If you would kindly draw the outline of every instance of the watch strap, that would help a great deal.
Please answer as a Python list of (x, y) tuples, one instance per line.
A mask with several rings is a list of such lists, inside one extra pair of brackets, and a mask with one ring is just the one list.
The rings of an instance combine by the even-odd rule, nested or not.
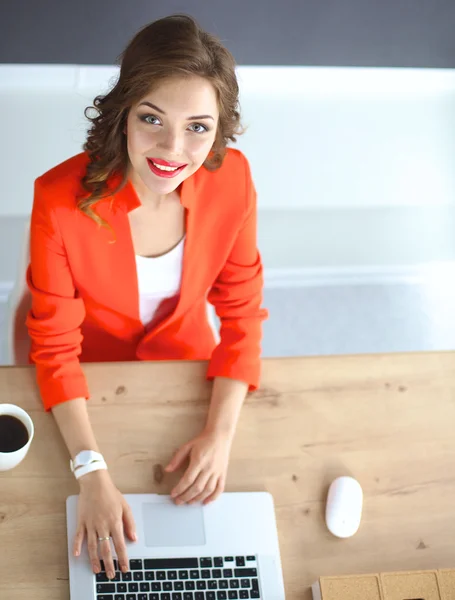
[(74, 473), (76, 480), (87, 474), (95, 471), (104, 469), (107, 470), (107, 465), (104, 460), (100, 461), (96, 461), (89, 464), (85, 466), (82, 466), (76, 469)]

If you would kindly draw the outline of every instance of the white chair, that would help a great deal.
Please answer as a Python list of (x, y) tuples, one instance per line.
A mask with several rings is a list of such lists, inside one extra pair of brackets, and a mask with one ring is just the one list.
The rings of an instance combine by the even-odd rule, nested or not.
[(207, 309), (207, 318), (210, 326), (213, 332), (215, 340), (217, 344), (220, 342), (220, 331), (219, 321), (214, 306), (208, 302), (206, 303)]
[(26, 317), (28, 312), (31, 307), (31, 294), (26, 283), (26, 273), (30, 259), (30, 223), (27, 219), (24, 230), (16, 271), (16, 275), (13, 288), (8, 297), (4, 322), (5, 326), (5, 332), (3, 340), (3, 354), (4, 362), (9, 365), (27, 365), (29, 361), (28, 357), (30, 349), (30, 340), (27, 328), (25, 324)]

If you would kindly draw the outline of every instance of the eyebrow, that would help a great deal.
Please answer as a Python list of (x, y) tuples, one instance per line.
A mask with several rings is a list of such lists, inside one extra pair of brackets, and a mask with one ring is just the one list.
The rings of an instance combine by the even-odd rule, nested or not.
[[(166, 113), (161, 109), (155, 105), (150, 102), (146, 101), (142, 102), (141, 102), (139, 106), (145, 105), (150, 107), (151, 108), (164, 115), (166, 115)], [(188, 120), (209, 119), (215, 120), (214, 119), (211, 115), (197, 115), (195, 116), (191, 116), (186, 119)]]

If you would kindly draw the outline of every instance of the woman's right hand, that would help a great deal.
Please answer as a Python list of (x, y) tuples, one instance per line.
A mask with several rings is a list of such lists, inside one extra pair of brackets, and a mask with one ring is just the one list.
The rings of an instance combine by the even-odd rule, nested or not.
[(107, 537), (111, 535), (118, 558), (119, 570), (127, 573), (129, 566), (124, 535), (125, 534), (133, 541), (137, 541), (136, 529), (131, 509), (122, 495), (113, 482), (107, 470), (98, 470), (85, 475), (79, 479), (80, 491), (78, 502), (77, 528), (73, 548), (75, 556), (79, 556), (85, 535), (87, 535), (87, 544), (93, 572), (98, 574), (101, 570), (100, 559), (103, 560), (107, 576), (110, 580), (115, 577), (115, 570), (112, 556), (110, 540), (98, 541), (98, 537)]

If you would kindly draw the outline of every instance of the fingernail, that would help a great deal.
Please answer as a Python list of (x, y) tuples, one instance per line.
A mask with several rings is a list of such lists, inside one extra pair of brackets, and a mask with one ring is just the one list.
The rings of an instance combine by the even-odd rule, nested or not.
[(138, 537), (136, 533), (133, 534), (133, 539), (134, 541), (138, 541)]
[(126, 573), (128, 570), (128, 566), (124, 564), (122, 566), (121, 564), (121, 569), (123, 573)]
[(77, 549), (74, 553), (74, 557), (75, 555), (76, 557), (80, 555), (79, 549), (78, 551)]
[(113, 571), (109, 571), (108, 576), (109, 579), (113, 579), (115, 577), (115, 573)]

